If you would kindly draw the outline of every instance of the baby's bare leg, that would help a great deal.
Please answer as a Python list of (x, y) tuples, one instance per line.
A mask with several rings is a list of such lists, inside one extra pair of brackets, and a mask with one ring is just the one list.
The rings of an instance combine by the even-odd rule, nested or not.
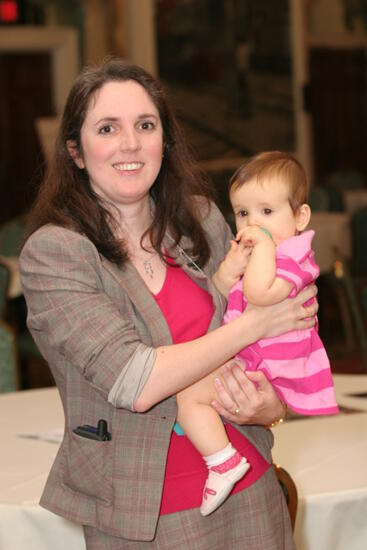
[(187, 436), (202, 456), (209, 456), (225, 448), (229, 442), (223, 423), (218, 414), (210, 405), (211, 401), (215, 398), (215, 392), (214, 379), (220, 375), (217, 370), (211, 374), (177, 394), (178, 410), (177, 421)]
[(200, 512), (203, 516), (207, 516), (223, 503), (230, 493), (233, 487), (245, 474), (250, 466), (245, 457), (241, 456), (239, 452), (234, 449), (230, 443), (220, 417), (210, 405), (215, 396), (214, 379), (219, 376), (218, 370), (177, 394), (178, 408), (177, 420), (187, 436), (202, 456), (208, 468), (208, 477), (204, 489)]

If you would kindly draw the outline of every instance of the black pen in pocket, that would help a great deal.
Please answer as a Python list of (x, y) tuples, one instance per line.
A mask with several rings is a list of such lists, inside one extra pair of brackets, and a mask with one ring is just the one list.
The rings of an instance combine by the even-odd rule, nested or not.
[(74, 433), (82, 437), (94, 440), (101, 441), (107, 441), (111, 440), (111, 434), (108, 432), (107, 421), (103, 419), (100, 419), (96, 427), (89, 425), (85, 425), (79, 426), (73, 430)]

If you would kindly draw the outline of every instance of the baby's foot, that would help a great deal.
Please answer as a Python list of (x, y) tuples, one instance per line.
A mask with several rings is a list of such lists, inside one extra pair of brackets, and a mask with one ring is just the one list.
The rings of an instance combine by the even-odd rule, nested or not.
[(221, 505), (230, 493), (234, 485), (243, 477), (250, 467), (250, 466), (245, 457), (242, 457), (237, 451), (234, 456), (227, 460), (222, 464), (209, 469), (209, 474), (204, 488), (202, 504), (201, 503), (200, 511), (203, 516), (207, 516), (208, 515)]

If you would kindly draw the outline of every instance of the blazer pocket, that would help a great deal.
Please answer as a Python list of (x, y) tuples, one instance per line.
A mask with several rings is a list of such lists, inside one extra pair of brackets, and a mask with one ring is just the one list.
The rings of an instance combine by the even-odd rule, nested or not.
[(64, 472), (63, 479), (64, 484), (74, 491), (75, 491), (102, 501), (107, 504), (111, 504), (113, 497), (112, 475), (113, 453), (113, 441), (98, 441), (85, 438), (71, 432), (66, 440), (63, 455)]

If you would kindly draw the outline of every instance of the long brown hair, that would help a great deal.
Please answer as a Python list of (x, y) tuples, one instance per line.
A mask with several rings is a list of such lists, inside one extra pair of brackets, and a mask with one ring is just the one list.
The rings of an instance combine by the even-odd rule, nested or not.
[(117, 223), (106, 204), (92, 189), (86, 170), (77, 168), (69, 153), (66, 145), (68, 140), (74, 140), (79, 153), (82, 154), (81, 141), (81, 130), (90, 102), (98, 91), (108, 82), (133, 80), (142, 86), (151, 98), (159, 113), (163, 130), (164, 148), (164, 156), (160, 171), (150, 191), (151, 196), (155, 204), (152, 222), (148, 230), (153, 247), (162, 257), (161, 246), (167, 229), (177, 244), (183, 235), (189, 236), (193, 244), (189, 252), (202, 267), (209, 259), (209, 245), (201, 225), (197, 202), (192, 197), (196, 195), (210, 198), (209, 186), (196, 169), (179, 125), (160, 84), (142, 68), (119, 59), (109, 59), (98, 67), (87, 67), (80, 73), (70, 92), (66, 103), (56, 144), (53, 162), (49, 172), (44, 179), (30, 214), (29, 234), (49, 223), (72, 229), (86, 235), (94, 244), (100, 253), (114, 263), (121, 264), (127, 259), (127, 252), (123, 242), (115, 237), (114, 232)]

